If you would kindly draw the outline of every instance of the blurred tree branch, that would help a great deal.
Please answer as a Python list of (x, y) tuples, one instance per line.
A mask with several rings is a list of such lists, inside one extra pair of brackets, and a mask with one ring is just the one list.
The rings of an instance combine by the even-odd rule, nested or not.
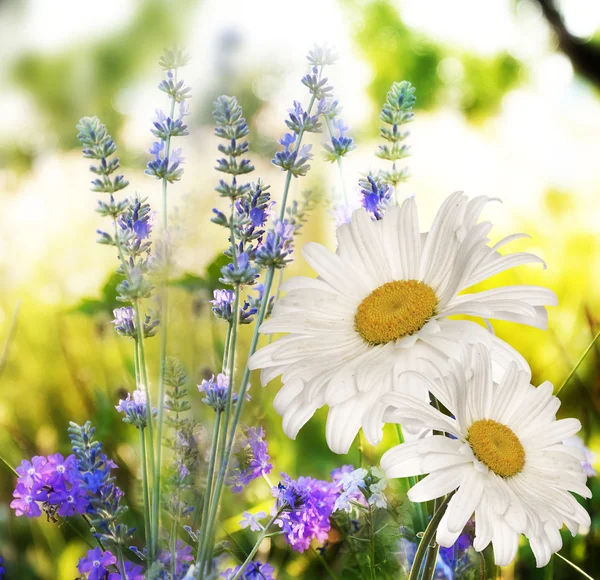
[(534, 0), (540, 7), (545, 18), (556, 35), (560, 48), (571, 61), (575, 70), (581, 75), (597, 86), (600, 86), (600, 46), (592, 42), (584, 42), (580, 39), (569, 32), (566, 26), (562, 15), (556, 6), (554, 0)]

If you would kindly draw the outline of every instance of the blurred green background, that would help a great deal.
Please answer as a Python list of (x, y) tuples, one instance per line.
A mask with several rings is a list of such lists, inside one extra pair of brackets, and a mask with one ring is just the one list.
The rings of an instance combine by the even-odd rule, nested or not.
[[(113, 411), (120, 388), (132, 389), (132, 345), (115, 335), (109, 322), (115, 302), (110, 278), (117, 261), (109, 249), (95, 244), (95, 231), (100, 224), (85, 162), (79, 154), (75, 125), (81, 116), (97, 114), (115, 138), (130, 187), (158, 202), (160, 184), (144, 175), (153, 111), (167, 103), (156, 87), (161, 75), (157, 62), (164, 46), (185, 45), (194, 59), (183, 75), (193, 90), (189, 137), (179, 142), (187, 159), (184, 180), (169, 189), (177, 249), (177, 274), (170, 303), (169, 351), (186, 365), (192, 387), (215, 368), (223, 328), (211, 318), (207, 291), (198, 280), (226, 243), (221, 231), (209, 222), (212, 206), (224, 207), (214, 192), (216, 145), (211, 126), (211, 102), (222, 92), (237, 95), (251, 127), (252, 160), (276, 197), (281, 192), (282, 176), (268, 161), (284, 128), (283, 119), (293, 99), (307, 99), (300, 79), (306, 68), (304, 55), (315, 41), (333, 44), (342, 58), (329, 74), (360, 149), (346, 158), (345, 182), (355, 184), (360, 173), (377, 167), (378, 110), (393, 80), (407, 79), (417, 87), (418, 104), (411, 134), (410, 180), (403, 187), (403, 195), (416, 195), (424, 225), (444, 197), (456, 190), (503, 199), (488, 207), (485, 216), (496, 222), (493, 241), (519, 230), (532, 235), (513, 247), (536, 252), (548, 262), (548, 270), (526, 267), (499, 277), (493, 284), (523, 282), (548, 286), (556, 291), (561, 305), (551, 309), (549, 332), (495, 323), (496, 332), (527, 356), (537, 383), (547, 379), (559, 386), (596, 333), (600, 322), (600, 174), (597, 169), (600, 152), (600, 7), (595, 0), (505, 0), (440, 2), (433, 0), (307, 0), (301, 4), (271, 0), (245, 2), (230, 0), (107, 0), (101, 3), (70, 0), (1, 0), (0, 9), (0, 349), (0, 454), (13, 465), (35, 454), (68, 453), (67, 422), (93, 420), (106, 447), (120, 465), (119, 480), (132, 505), (131, 520), (136, 521), (137, 434)], [(50, 523), (13, 518), (9, 506), (14, 481), (0, 463), (0, 555), (9, 562), (10, 578), (72, 579), (85, 545), (73, 530)], [(347, 457), (334, 456), (324, 444), (324, 412), (304, 428), (295, 443), (286, 438), (271, 404), (277, 385), (261, 390), (255, 377), (247, 422), (260, 422), (267, 431), (276, 473), (325, 477), (335, 466), (360, 460), (356, 444)], [(600, 357), (594, 348), (562, 395), (562, 414), (578, 417), (583, 423), (582, 438), (593, 451), (600, 449)], [(595, 577), (600, 576), (599, 498), (586, 502), (594, 523), (590, 531), (567, 543), (562, 552)], [(294, 181), (294, 197), (311, 188), (326, 200), (340, 199), (339, 173), (317, 155), (307, 179)], [(335, 245), (330, 204), (323, 202), (315, 212), (300, 238)], [(311, 555), (294, 555), (280, 561), (280, 578), (324, 575)], [(269, 490), (258, 481), (245, 496), (225, 503), (232, 530), (242, 509), (269, 499)], [(502, 578), (543, 578), (526, 546), (515, 565), (502, 570)], [(391, 432), (379, 449), (363, 449), (372, 464), (395, 440)], [(558, 561), (553, 569), (555, 578), (572, 578), (574, 572)], [(301, 254), (286, 274), (309, 273)], [(150, 341), (151, 360), (156, 360), (158, 340)], [(600, 486), (594, 477), (589, 484), (600, 498)], [(201, 418), (203, 413), (194, 389), (192, 395)]]

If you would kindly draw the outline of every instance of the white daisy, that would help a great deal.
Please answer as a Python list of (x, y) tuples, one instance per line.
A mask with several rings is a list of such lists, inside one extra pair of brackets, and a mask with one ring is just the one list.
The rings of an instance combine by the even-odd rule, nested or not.
[(481, 344), (470, 351), (471, 364), (465, 365), (450, 361), (451, 372), (442, 379), (433, 381), (424, 375), (419, 376), (429, 390), (454, 417), (447, 416), (422, 400), (403, 393), (391, 393), (384, 396), (383, 400), (394, 408), (387, 415), (397, 423), (408, 419), (421, 422), (422, 426), (450, 435), (433, 435), (397, 446), (384, 454), (381, 464), (388, 478), (393, 478), (429, 474), (408, 491), (410, 501), (424, 502), (455, 492), (438, 527), (437, 542), (447, 548), (454, 544), (468, 520), (475, 514), (476, 532), (474, 550), (481, 551), (492, 541), (497, 565), (507, 565), (515, 557), (521, 533), (529, 539), (538, 567), (546, 565), (552, 554), (562, 547), (560, 531), (564, 523), (574, 536), (581, 526), (590, 527), (590, 516), (569, 492), (574, 492), (583, 497), (591, 497), (582, 463), (584, 455), (580, 450), (562, 443), (581, 428), (577, 419), (555, 420), (560, 401), (552, 395), (553, 387), (548, 381), (536, 388), (529, 384), (529, 376), (512, 363), (499, 383), (493, 382), (489, 352)]
[(288, 437), (295, 438), (299, 430), (322, 405), (329, 405), (326, 440), (333, 451), (346, 453), (361, 426), (372, 445), (380, 442), (385, 406), (381, 402), (382, 395), (393, 390), (394, 380), (401, 371), (419, 368), (418, 358), (427, 358), (441, 365), (456, 353), (457, 343), (485, 343), (492, 351), (492, 359), (504, 367), (512, 360), (517, 360), (524, 370), (529, 367), (518, 353), (474, 322), (448, 319), (452, 315), (463, 314), (518, 322), (544, 328), (548, 320), (544, 305), (556, 304), (555, 294), (545, 288), (524, 285), (503, 287), (476, 293), (458, 295), (461, 291), (498, 273), (518, 265), (544, 261), (529, 253), (499, 254), (500, 246), (525, 234), (511, 235), (490, 248), (487, 237), (492, 225), (488, 222), (477, 223), (480, 212), (489, 199), (481, 196), (470, 200), (460, 192), (450, 196), (442, 205), (428, 233), (420, 233), (415, 200), (407, 199), (402, 206), (389, 208), (383, 220), (373, 221), (362, 208), (354, 212), (351, 222), (337, 228), (338, 250), (335, 254), (315, 242), (306, 244), (302, 254), (320, 278), (294, 277), (281, 287), (288, 294), (276, 304), (271, 318), (261, 325), (261, 333), (291, 333), (256, 352), (250, 362), (250, 369), (262, 368), (261, 378), (263, 385), (281, 374), (283, 385), (273, 404), (283, 418), (283, 427)]

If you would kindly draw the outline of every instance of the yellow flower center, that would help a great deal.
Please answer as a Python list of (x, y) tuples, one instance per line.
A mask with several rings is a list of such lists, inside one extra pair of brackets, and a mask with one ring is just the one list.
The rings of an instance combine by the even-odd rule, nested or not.
[(467, 433), (467, 440), (471, 447), (475, 456), (490, 469), (499, 476), (506, 478), (516, 475), (523, 469), (525, 462), (525, 451), (519, 439), (511, 429), (504, 425), (493, 420), (486, 419), (474, 422), (470, 427)]
[(376, 289), (364, 299), (358, 307), (354, 322), (355, 329), (366, 342), (375, 345), (391, 342), (419, 331), (435, 313), (438, 300), (433, 289), (423, 282), (415, 280), (403, 280), (386, 283)]

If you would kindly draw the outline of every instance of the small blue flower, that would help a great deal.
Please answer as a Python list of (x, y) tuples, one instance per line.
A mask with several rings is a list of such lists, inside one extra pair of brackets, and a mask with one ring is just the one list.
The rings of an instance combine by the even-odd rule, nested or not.
[[(219, 373), (215, 379), (214, 375), (208, 380), (203, 380), (201, 384), (198, 386), (198, 390), (206, 395), (202, 400), (202, 402), (209, 406), (214, 410), (220, 412), (225, 410), (228, 398), (229, 388), (229, 377), (223, 373)], [(238, 398), (236, 393), (232, 393), (232, 402), (237, 402)]]
[[(114, 318), (112, 322), (115, 326), (115, 330), (119, 335), (134, 338), (138, 337), (135, 310), (131, 307), (121, 307), (112, 311), (115, 318)], [(156, 328), (159, 324), (159, 320), (154, 320), (148, 315), (146, 315), (143, 326), (144, 337), (150, 337), (156, 335)]]
[(302, 145), (299, 150), (291, 149), (296, 140), (296, 133), (287, 133), (278, 141), (285, 149), (276, 153), (272, 163), (285, 171), (290, 171), (294, 177), (305, 176), (310, 168), (308, 162), (314, 157), (310, 152), (313, 145)]
[[(118, 412), (122, 412), (125, 416), (123, 419), (124, 422), (129, 423), (135, 426), (139, 429), (145, 428), (147, 424), (147, 401), (146, 394), (143, 390), (136, 389), (130, 395), (128, 392), (126, 399), (119, 400), (119, 404), (115, 407)], [(153, 409), (153, 415), (156, 415), (158, 409)]]
[(223, 283), (233, 285), (252, 285), (258, 276), (258, 272), (251, 263), (247, 252), (243, 252), (237, 256), (237, 266), (233, 263), (228, 264), (221, 269), (222, 278), (220, 279)]
[(362, 198), (362, 206), (378, 220), (382, 219), (386, 210), (390, 203), (393, 192), (392, 186), (383, 182), (377, 177), (370, 174), (364, 179), (360, 180), (359, 184), (361, 188)]
[(331, 140), (331, 145), (325, 143), (324, 146), (326, 153), (325, 159), (331, 162), (335, 161), (343, 157), (356, 148), (356, 146), (352, 138), (345, 135), (349, 128), (340, 117), (336, 117), (331, 122), (334, 128), (337, 132), (337, 137), (332, 131)]
[(256, 251), (255, 263), (259, 266), (265, 268), (272, 266), (278, 269), (285, 267), (291, 260), (289, 257), (293, 251), (293, 243), (296, 227), (286, 219), (282, 220), (276, 220), (273, 229), (267, 233), (266, 238)]
[(289, 119), (285, 121), (286, 125), (296, 134), (307, 132), (319, 133), (322, 129), (321, 124), (318, 119), (318, 115), (312, 116), (303, 110), (301, 103), (295, 100), (293, 108), (288, 111), (289, 115)]
[[(273, 574), (275, 570), (269, 563), (264, 563), (253, 561), (248, 564), (240, 576), (240, 580), (274, 580)], [(234, 578), (239, 571), (241, 566), (234, 567), (236, 568), (226, 570), (225, 572), (221, 573), (221, 577), (227, 580)]]
[(262, 427), (245, 427), (242, 435), (236, 440), (230, 461), (226, 484), (232, 487), (232, 492), (239, 493), (251, 481), (265, 474), (270, 473), (272, 466), (268, 452), (268, 446), (265, 437), (266, 433)]
[(216, 317), (231, 322), (233, 317), (232, 314), (235, 296), (234, 292), (230, 290), (216, 289), (213, 293), (214, 298), (211, 302), (213, 311)]
[(260, 520), (266, 518), (266, 514), (264, 511), (260, 511), (255, 514), (253, 514), (247, 511), (243, 511), (243, 518), (240, 522), (240, 528), (244, 529), (249, 527), (251, 531), (260, 531), (264, 529), (263, 525), (260, 522)]

